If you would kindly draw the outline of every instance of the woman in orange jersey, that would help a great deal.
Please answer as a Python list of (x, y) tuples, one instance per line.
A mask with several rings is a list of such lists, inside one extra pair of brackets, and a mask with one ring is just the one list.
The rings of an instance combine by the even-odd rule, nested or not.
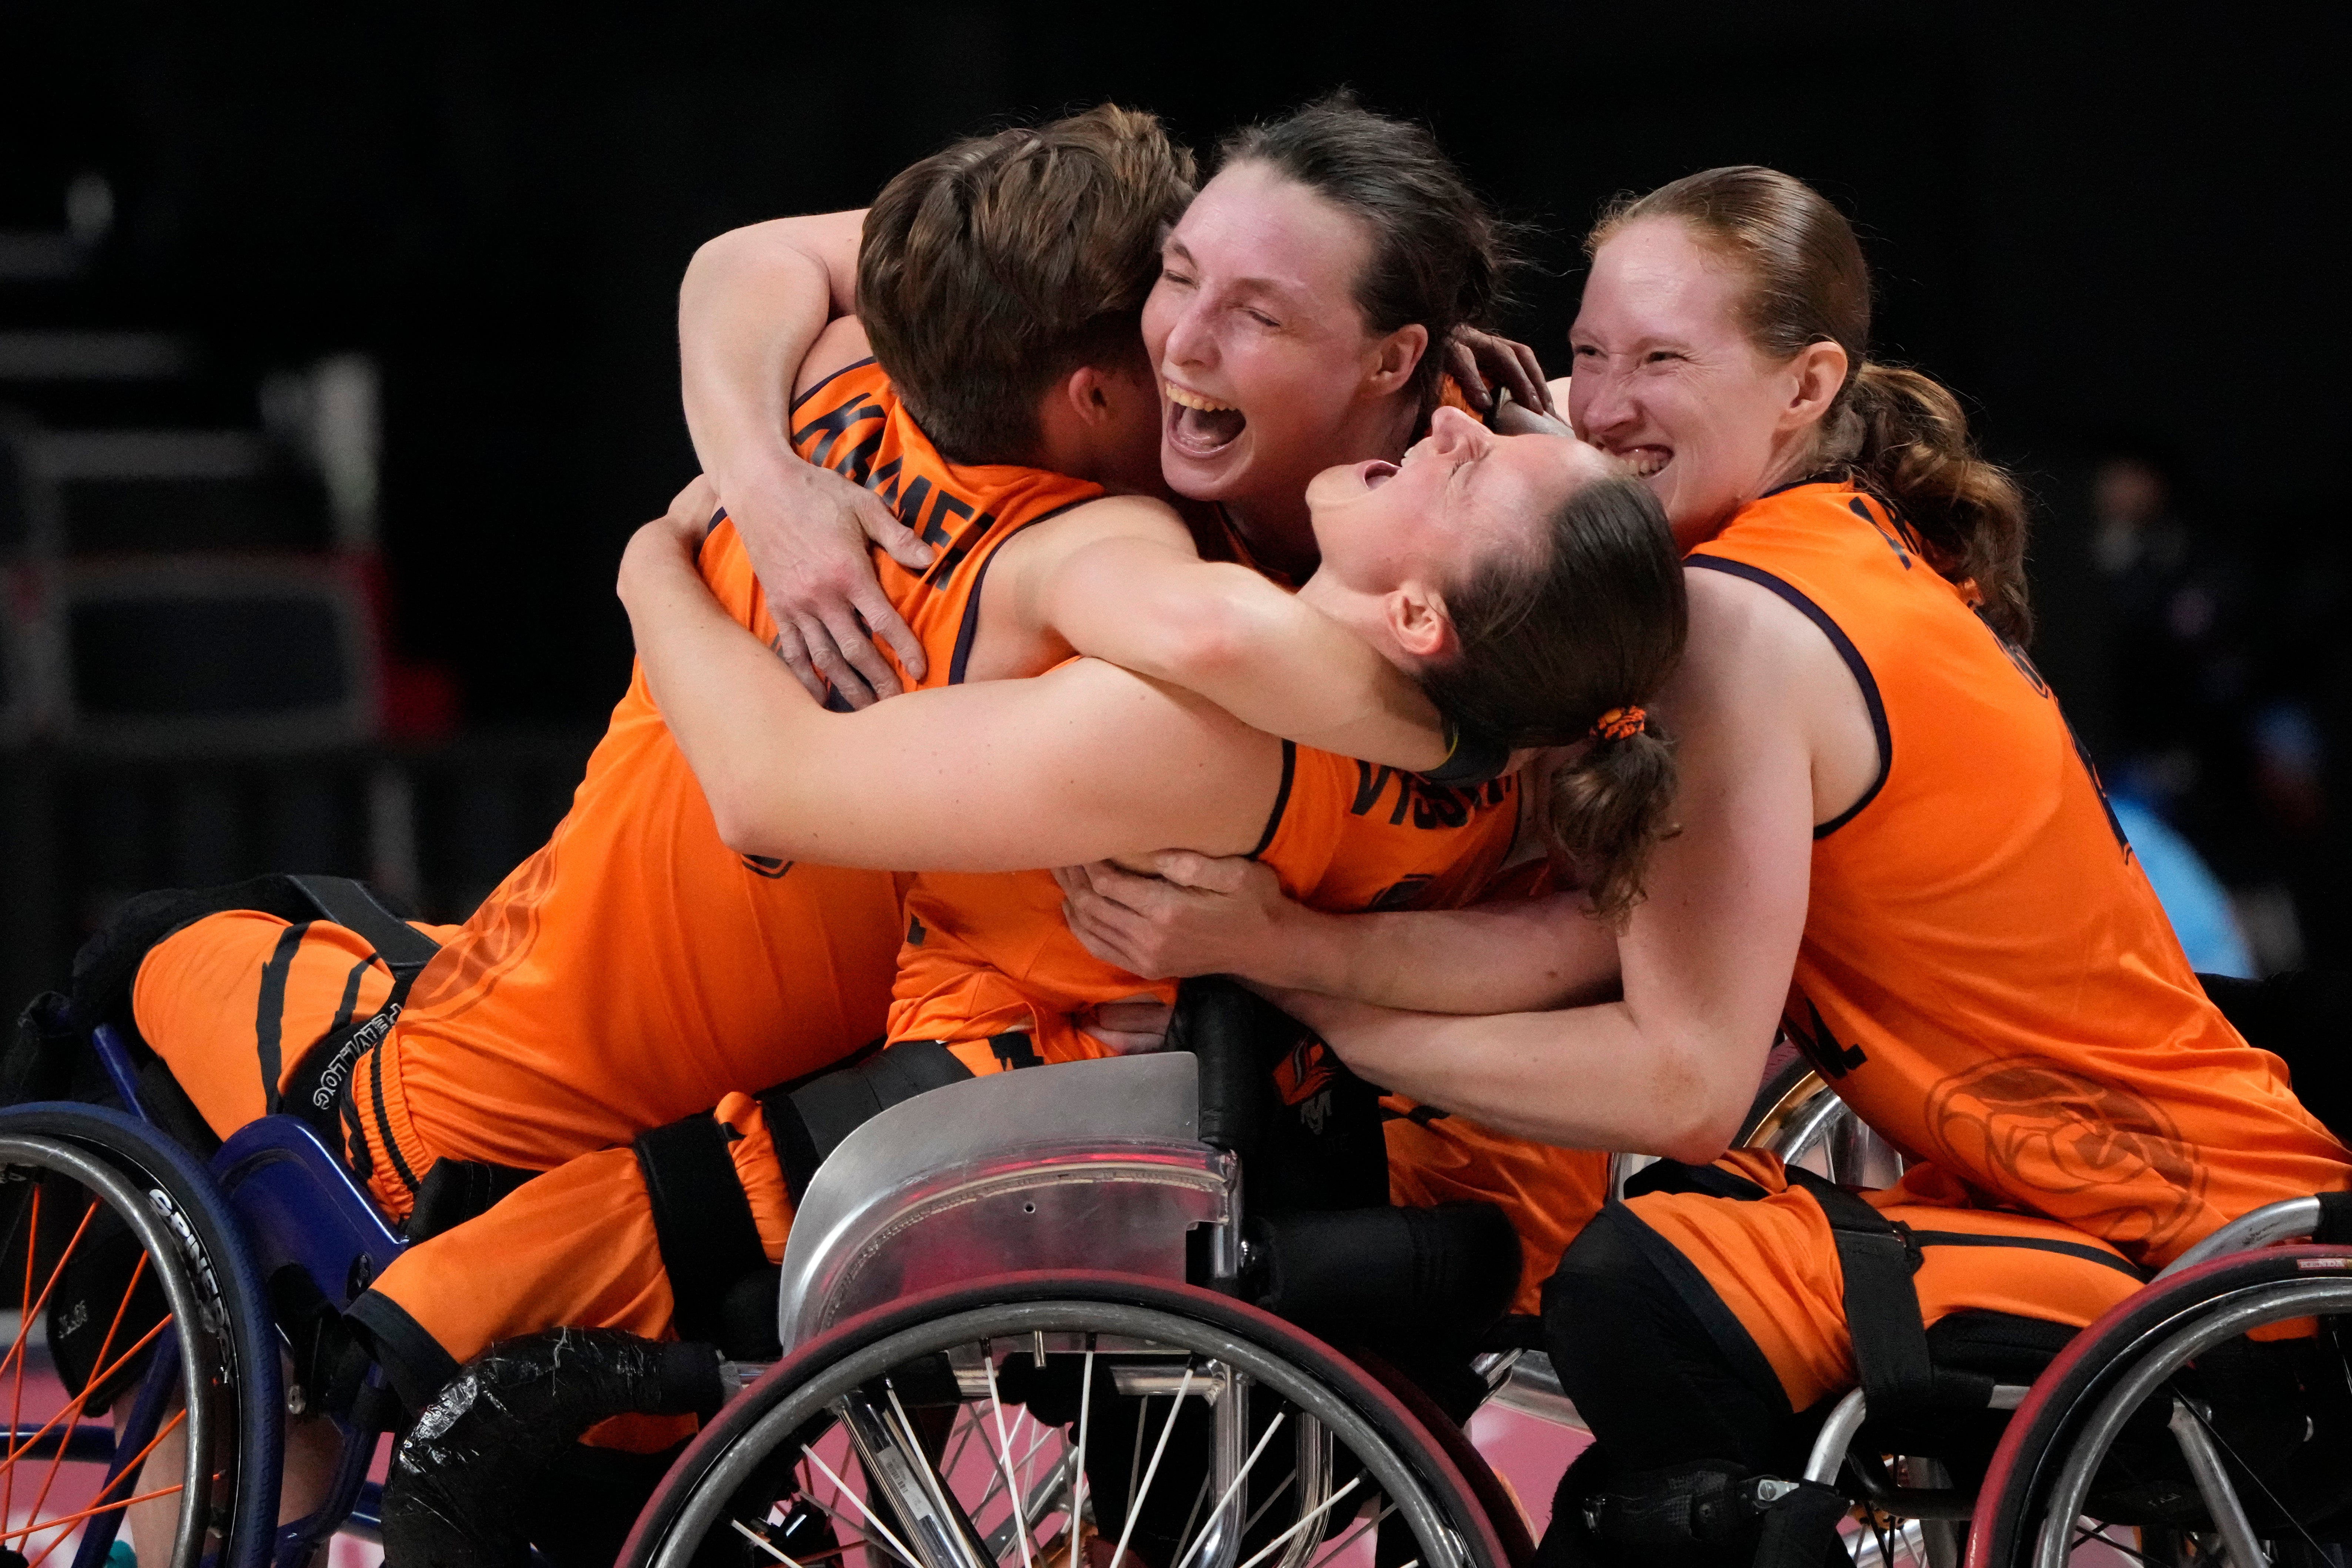
[[(1688, 550), (1692, 635), (1687, 659), (1658, 703), (1680, 737), (1679, 832), (1662, 850), (1622, 937), (1594, 925), (1494, 961), (1579, 968), (1622, 999), (1561, 1012), (1435, 1019), (1302, 993), (1276, 993), (1362, 1073), (1522, 1134), (1584, 1146), (1645, 1149), (1694, 1163), (1719, 1155), (1779, 1026), (1850, 1104), (1915, 1162), (1895, 1187), (1856, 1197), (1744, 1153), (1709, 1166), (1668, 1165), (1573, 1243), (1546, 1292), (1548, 1333), (1558, 1368), (1599, 1440), (1564, 1481), (1543, 1553), (1554, 1563), (1745, 1562), (1762, 1526), (1749, 1475), (1795, 1476), (1806, 1416), (1861, 1383), (1875, 1416), (1932, 1418), (1920, 1377), (1932, 1354), (1994, 1341), (2049, 1348), (2215, 1228), (2266, 1201), (2352, 1185), (2352, 1155), (2295, 1101), (2281, 1062), (2247, 1044), (2204, 996), (2022, 643), (2024, 508), (2014, 485), (1978, 457), (1948, 392), (1918, 373), (1867, 359), (1870, 278), (1848, 223), (1816, 193), (1758, 167), (1695, 174), (1610, 211), (1591, 240), (1569, 405), (1578, 433), (1635, 465)], [(1327, 927), (1265, 967), (1276, 981), (1333, 975), (1408, 1009), (1432, 983), (1412, 975), (1408, 945), (1456, 919), (1446, 915), (1374, 916), (1337, 936)]]

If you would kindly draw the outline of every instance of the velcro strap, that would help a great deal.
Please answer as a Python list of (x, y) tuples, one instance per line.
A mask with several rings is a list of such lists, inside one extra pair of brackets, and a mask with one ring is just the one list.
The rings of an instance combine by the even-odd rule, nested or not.
[(1884, 1419), (1932, 1402), (1936, 1379), (1913, 1274), (1923, 1260), (1906, 1227), (1886, 1218), (1864, 1200), (1798, 1167), (1789, 1167), (1788, 1176), (1814, 1197), (1831, 1225), (1844, 1279), (1843, 1301), (1860, 1383), (1873, 1417)]
[(707, 1112), (640, 1134), (632, 1145), (649, 1199), (661, 1257), (672, 1288), (675, 1326), (681, 1339), (717, 1340), (725, 1294), (737, 1281), (768, 1263), (749, 1204), (729, 1152), (729, 1130)]
[(761, 1092), (759, 1096), (793, 1203), (798, 1207), (815, 1171), (849, 1134), (884, 1110), (923, 1092), (973, 1076), (940, 1040), (914, 1040), (896, 1043), (855, 1064)]

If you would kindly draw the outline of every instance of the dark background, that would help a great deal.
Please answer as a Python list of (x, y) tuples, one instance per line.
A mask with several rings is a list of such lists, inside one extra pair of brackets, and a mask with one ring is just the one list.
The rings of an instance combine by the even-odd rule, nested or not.
[[(0, 12), (0, 230), (57, 228), (70, 180), (96, 171), (114, 193), (114, 223), (82, 280), (14, 297), (5, 326), (144, 326), (192, 334), (217, 420), (250, 422), (253, 388), (267, 371), (357, 350), (380, 365), (385, 413), (382, 533), (394, 650), (455, 690), (455, 744), (520, 732), (590, 738), (626, 678), (627, 631), (609, 588), (623, 539), (695, 471), (675, 388), (674, 288), (696, 244), (729, 226), (785, 213), (860, 204), (893, 171), (955, 134), (1109, 98), (1156, 110), (1194, 145), (1344, 81), (1377, 108), (1423, 118), (1503, 210), (1543, 226), (1514, 328), (1558, 372), (1578, 290), (1577, 236), (1604, 197), (1718, 162), (1767, 162), (1816, 183), (1861, 225), (1882, 284), (1877, 347), (1958, 389), (1993, 450), (2025, 471), (2039, 500), (2040, 659), (2110, 773), (2187, 747), (2197, 765), (2148, 786), (2236, 887), (2289, 887), (2314, 953), (2338, 941), (2325, 895), (2339, 858), (2324, 771), (2342, 723), (2339, 486), (2347, 337), (2333, 233), (2341, 204), (2342, 39), (2313, 33), (2321, 7), (2277, 12), (2261, 29), (2141, 7), (1848, 4), (1349, 8), (726, 5), (537, 13), (446, 4), (198, 7), (11, 3)], [(2157, 465), (2193, 547), (2158, 587), (2157, 643), (2183, 584), (2221, 607), (2167, 647), (2126, 655), (2134, 611), (2090, 560), (2094, 466), (2121, 453)], [(448, 915), (541, 832), (562, 790), (544, 785), (426, 897)], [(2265, 794), (2250, 728), (2284, 702), (2321, 740), (2286, 807)], [(68, 867), (43, 884), (70, 913), (22, 938), (54, 947), (111, 892)]]

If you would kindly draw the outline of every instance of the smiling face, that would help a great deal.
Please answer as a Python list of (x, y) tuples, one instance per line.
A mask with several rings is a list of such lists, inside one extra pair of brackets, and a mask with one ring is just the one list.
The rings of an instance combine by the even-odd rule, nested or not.
[(1306, 492), (1323, 562), (1301, 596), (1364, 635), (1403, 667), (1448, 653), (1452, 640), (1442, 605), (1444, 588), (1496, 550), (1531, 550), (1540, 521), (1581, 485), (1622, 473), (1622, 465), (1582, 442), (1555, 434), (1496, 435), (1455, 409), (1442, 406), (1431, 419), (1430, 434), (1395, 464), (1375, 459), (1328, 469), (1316, 476)]
[(1697, 241), (1685, 222), (1661, 217), (1636, 219), (1612, 235), (1596, 252), (1570, 341), (1574, 360), (1568, 410), (1573, 428), (1588, 441), (1627, 461), (1660, 500), (1685, 548), (1708, 537), (1744, 502), (1801, 475), (1820, 413), (1794, 419), (1802, 372), (1796, 361), (1778, 363), (1755, 348), (1740, 310), (1747, 280), (1738, 270)]
[(1362, 222), (1318, 193), (1259, 163), (1244, 162), (1222, 172), (1198, 196), (1167, 238), (1162, 273), (1143, 310), (1143, 333), (1164, 397), (1160, 457), (1167, 483), (1181, 496), (1224, 501), (1247, 517), (1296, 515), (1308, 479), (1331, 465), (1399, 455), (1417, 412), (1410, 382), (1426, 331), (1414, 326), (1379, 338), (1369, 332), (1354, 296), (1357, 281), (1370, 258), (1372, 239)]

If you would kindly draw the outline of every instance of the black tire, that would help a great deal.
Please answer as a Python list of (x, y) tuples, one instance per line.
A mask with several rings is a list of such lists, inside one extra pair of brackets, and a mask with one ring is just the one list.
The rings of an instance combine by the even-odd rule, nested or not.
[[(1509, 1568), (1504, 1547), (1455, 1462), (1392, 1395), (1330, 1347), (1266, 1313), (1204, 1291), (1117, 1275), (1027, 1274), (1006, 1276), (906, 1300), (847, 1322), (780, 1363), (710, 1422), (666, 1478), (623, 1552), (622, 1563), (675, 1568), (724, 1560), (716, 1548), (739, 1548), (743, 1500), (764, 1520), (771, 1501), (782, 1500), (776, 1457), (796, 1453), (814, 1429), (830, 1425), (834, 1402), (891, 1374), (910, 1380), (950, 1349), (994, 1341), (1024, 1348), (1052, 1335), (1083, 1336), (1085, 1344), (1140, 1343), (1238, 1370), (1284, 1406), (1320, 1422), (1339, 1458), (1332, 1474), (1358, 1474), (1391, 1504), (1411, 1542), (1398, 1558), (1384, 1536), (1383, 1561), (1415, 1559), (1425, 1568)], [(1298, 1528), (1339, 1530), (1343, 1515), (1301, 1521)], [(1064, 1348), (1038, 1364), (1041, 1377), (1050, 1361), (1079, 1354)], [(1204, 1485), (1179, 1538), (1188, 1531), (1207, 1491)], [(1310, 1554), (1322, 1536), (1302, 1536)], [(1079, 1555), (1066, 1547), (1058, 1564)]]
[[(168, 1318), (181, 1347), (177, 1391), (185, 1464), (177, 1480), (181, 1520), (169, 1554), (147, 1542), (142, 1562), (187, 1568), (207, 1559), (226, 1568), (268, 1563), (276, 1518), (283, 1400), (275, 1331), (241, 1236), (201, 1164), (151, 1128), (119, 1112), (84, 1104), (38, 1103), (0, 1109), (0, 1179), (23, 1195), (1, 1207), (0, 1281), (15, 1307), (40, 1304), (19, 1320), (14, 1353), (19, 1366), (58, 1349), (56, 1411), (23, 1410), (17, 1425), (27, 1435), (53, 1413), (88, 1435), (67, 1453), (111, 1445), (109, 1422), (68, 1414), (136, 1386), (153, 1353), (133, 1348)], [(0, 1481), (11, 1482), (16, 1510), (41, 1493), (58, 1448), (53, 1441), (0, 1460)], [(102, 1317), (110, 1325), (88, 1344), (87, 1327)], [(113, 1495), (131, 1496), (127, 1481)]]

